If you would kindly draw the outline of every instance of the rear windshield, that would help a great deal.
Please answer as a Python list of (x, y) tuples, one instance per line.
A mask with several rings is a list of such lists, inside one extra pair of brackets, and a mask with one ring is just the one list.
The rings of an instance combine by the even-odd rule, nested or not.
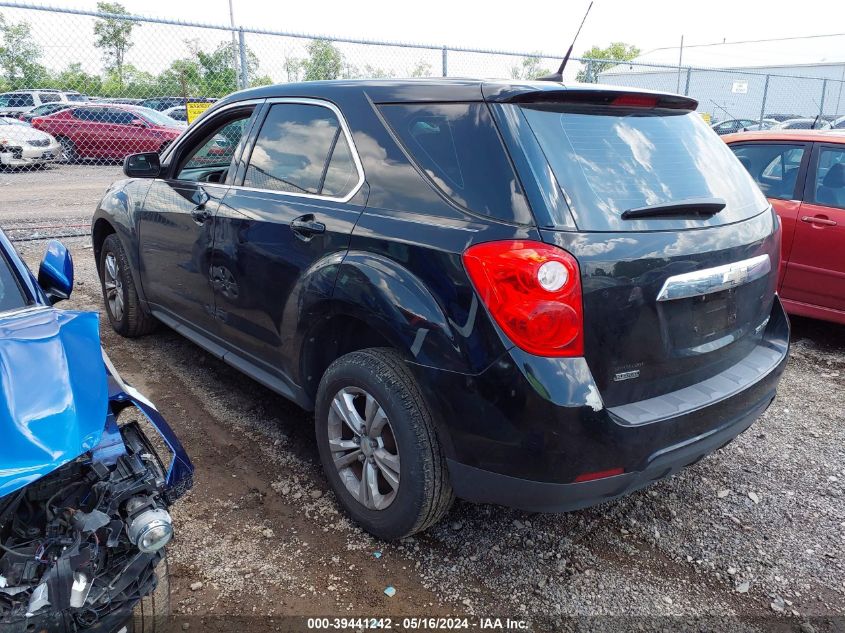
[[(521, 107), (565, 195), (578, 228), (584, 230), (643, 230), (716, 225), (738, 221), (755, 215), (768, 207), (765, 198), (730, 150), (696, 113), (602, 107), (577, 108), (548, 104), (531, 104)], [(720, 198), (728, 202), (724, 210), (709, 218), (658, 218), (623, 220), (621, 214), (630, 209), (700, 198)], [(560, 218), (559, 225), (566, 226), (566, 218)]]

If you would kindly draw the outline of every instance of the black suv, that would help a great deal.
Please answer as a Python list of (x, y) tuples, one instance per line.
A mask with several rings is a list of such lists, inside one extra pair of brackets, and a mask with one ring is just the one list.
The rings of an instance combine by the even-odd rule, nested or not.
[(546, 82), (503, 83), (443, 79), (317, 82), (263, 87), (240, 92), (220, 101), (162, 155), (141, 153), (125, 160), (126, 179), (109, 188), (93, 218), (93, 239), (109, 320), (124, 337), (145, 334), (159, 320), (268, 387), (315, 413), (316, 438), (326, 475), (341, 504), (365, 529), (385, 539), (407, 535), (432, 525), (446, 513), (454, 496), (537, 511), (571, 510), (607, 500), (666, 476), (719, 448), (746, 429), (771, 404), (788, 351), (788, 322), (775, 292), (781, 242), (777, 216), (731, 151), (694, 111), (697, 102), (682, 96)]

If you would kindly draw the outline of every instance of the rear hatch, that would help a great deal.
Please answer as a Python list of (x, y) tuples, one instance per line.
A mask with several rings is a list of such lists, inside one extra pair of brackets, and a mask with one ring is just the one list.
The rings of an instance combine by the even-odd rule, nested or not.
[(541, 94), (527, 102), (500, 106), (521, 117), (521, 145), (534, 144), (536, 151), (526, 148), (526, 155), (542, 156), (562, 193), (560, 205), (538, 220), (543, 238), (571, 252), (580, 263), (584, 301), (585, 355), (607, 407), (640, 401), (702, 382), (742, 360), (760, 343), (773, 302), (779, 251), (779, 230), (769, 204), (731, 151), (692, 109), (695, 101), (673, 97), (663, 103), (658, 96), (593, 91), (584, 99), (574, 92), (569, 99)]

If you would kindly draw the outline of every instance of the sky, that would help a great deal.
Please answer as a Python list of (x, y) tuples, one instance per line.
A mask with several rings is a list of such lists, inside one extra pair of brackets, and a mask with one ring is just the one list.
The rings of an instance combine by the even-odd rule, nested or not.
[[(321, 0), (317, 3), (256, 0), (233, 0), (236, 24), (270, 29), (366, 38), (433, 43), (456, 46), (564, 53), (589, 2), (585, 0), (561, 0), (556, 3), (540, 0), (465, 2), (458, 0), (426, 0), (422, 2), (375, 0)], [(747, 0), (741, 3), (727, 0), (708, 0), (704, 2), (641, 0), (596, 0), (575, 49), (576, 55), (595, 45), (618, 41), (635, 44), (645, 51), (658, 47), (677, 46), (682, 34), (687, 44), (825, 34), (845, 31), (845, 2), (833, 0), (804, 0), (798, 10), (795, 4), (788, 5), (788, 20), (771, 0)], [(212, 23), (229, 23), (229, 0), (121, 0), (130, 12)], [(96, 4), (95, 0), (52, 0), (51, 5), (92, 9)]]

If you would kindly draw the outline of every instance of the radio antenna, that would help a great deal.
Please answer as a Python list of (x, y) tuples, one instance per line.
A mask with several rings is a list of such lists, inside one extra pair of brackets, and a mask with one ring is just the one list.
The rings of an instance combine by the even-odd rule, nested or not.
[(557, 72), (540, 78), (538, 79), (543, 81), (562, 82), (563, 80), (563, 73), (572, 53), (576, 41), (582, 29), (588, 15), (593, 5), (593, 1), (591, 1), (585, 13), (581, 23), (566, 54), (561, 63)]

